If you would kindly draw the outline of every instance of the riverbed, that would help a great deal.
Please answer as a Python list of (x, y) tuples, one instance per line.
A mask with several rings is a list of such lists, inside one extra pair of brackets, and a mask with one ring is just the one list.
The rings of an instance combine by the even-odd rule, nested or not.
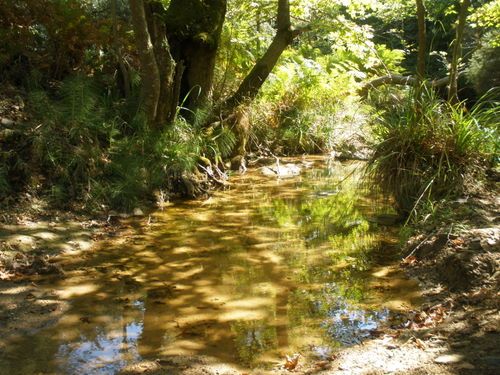
[(304, 358), (330, 358), (340, 348), (356, 345), (371, 337), (372, 333), (396, 320), (400, 312), (407, 311), (421, 302), (418, 286), (405, 277), (398, 267), (398, 226), (395, 222), (390, 200), (380, 194), (376, 185), (362, 176), (363, 164), (355, 162), (342, 163), (325, 157), (292, 160), (303, 170), (299, 176), (285, 179), (263, 175), (258, 168), (231, 177), (229, 187), (203, 200), (169, 202), (163, 209), (142, 217), (123, 219), (116, 234), (99, 242), (89, 251), (61, 256), (59, 263), (65, 272), (63, 277), (39, 281), (38, 287), (51, 293), (68, 304), (58, 320), (41, 329), (6, 340), (1, 340), (0, 373), (11, 374), (43, 373), (66, 374), (114, 374), (132, 363), (159, 358), (194, 357), (202, 356), (216, 363), (227, 363), (243, 372), (255, 369), (271, 370), (281, 365), (286, 355), (300, 354)]

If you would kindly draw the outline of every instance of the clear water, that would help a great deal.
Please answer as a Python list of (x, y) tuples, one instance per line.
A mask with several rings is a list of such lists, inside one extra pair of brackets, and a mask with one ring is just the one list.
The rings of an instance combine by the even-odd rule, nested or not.
[(44, 286), (70, 302), (70, 307), (55, 324), (43, 330), (2, 343), (5, 350), (0, 355), (0, 374), (54, 373), (59, 374), (114, 374), (126, 365), (145, 359), (201, 355), (245, 369), (269, 368), (282, 361), (283, 355), (299, 352), (306, 356), (326, 357), (341, 346), (354, 345), (369, 337), (370, 331), (386, 323), (393, 313), (419, 302), (418, 286), (404, 278), (398, 269), (394, 255), (397, 251), (397, 229), (378, 225), (373, 222), (377, 215), (390, 213), (390, 204), (376, 193), (376, 188), (361, 179), (357, 163), (342, 164), (320, 157), (307, 159), (315, 165), (298, 177), (282, 180), (263, 176), (257, 169), (232, 178), (230, 190), (216, 192), (209, 200), (175, 203), (150, 217), (127, 220), (118, 235), (101, 243), (83, 259), (69, 258), (63, 260), (66, 275), (65, 279)]

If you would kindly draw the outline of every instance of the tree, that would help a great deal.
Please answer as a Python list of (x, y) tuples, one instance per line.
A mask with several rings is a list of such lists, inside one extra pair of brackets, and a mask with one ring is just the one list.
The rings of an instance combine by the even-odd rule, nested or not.
[(274, 67), (283, 52), (297, 36), (301, 34), (306, 29), (292, 29), (291, 25), (289, 0), (278, 0), (278, 5), (276, 21), (276, 34), (268, 48), (261, 58), (257, 61), (252, 69), (240, 85), (238, 89), (225, 103), (228, 108), (233, 108), (242, 102), (254, 99), (260, 89)]
[(144, 0), (129, 0), (135, 37), (141, 65), (142, 91), (142, 105), (149, 125), (153, 127), (159, 127), (174, 119), (177, 102), (175, 96), (174, 74), (175, 64), (171, 54), (165, 31), (165, 27), (160, 17), (161, 4), (154, 2), (144, 3)]
[[(425, 74), (426, 44), (426, 33), (425, 14), (426, 12), (423, 0), (416, 0), (417, 13), (418, 33), (418, 46), (417, 69), (416, 68), (417, 76), (417, 80), (421, 82), (424, 80)], [(419, 82), (416, 84), (419, 85)]]
[[(149, 124), (156, 126), (162, 126), (174, 119), (177, 105), (181, 102), (191, 113), (211, 100), (217, 52), (220, 42), (222, 28), (227, 8), (227, 0), (172, 0), (166, 10), (158, 0), (129, 0), (132, 16), (133, 26), (141, 65), (142, 89), (142, 105)], [(276, 34), (266, 52), (257, 61), (237, 90), (222, 106), (228, 115), (241, 103), (254, 98), (274, 67), (283, 52), (304, 29), (292, 29), (291, 25), (289, 0), (277, 0)]]
[(456, 28), (456, 36), (453, 42), (453, 50), (452, 59), (450, 67), (450, 81), (448, 93), (448, 99), (450, 103), (455, 104), (459, 102), (458, 95), (458, 70), (462, 52), (462, 42), (468, 11), (470, 4), (470, 0), (463, 0), (460, 7), (458, 21)]
[(178, 71), (176, 79), (180, 82), (179, 96), (185, 107), (194, 110), (211, 99), (217, 51), (219, 47), (222, 28), (227, 9), (227, 0), (172, 0), (165, 14), (166, 31), (173, 57), (177, 64), (183, 67), (183, 71)]

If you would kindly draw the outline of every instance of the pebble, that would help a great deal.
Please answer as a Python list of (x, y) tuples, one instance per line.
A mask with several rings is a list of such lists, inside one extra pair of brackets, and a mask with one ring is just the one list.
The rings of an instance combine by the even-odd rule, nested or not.
[(144, 216), (144, 215), (143, 211), (139, 208), (135, 208), (133, 211), (133, 216)]
[(462, 341), (458, 341), (450, 343), (450, 346), (456, 348), (464, 347), (470, 345), (471, 343), (472, 342), (468, 340), (464, 340)]
[(471, 369), (469, 370), (475, 369), (475, 366), (468, 362), (464, 362), (457, 366), (458, 369)]
[(434, 359), (434, 362), (440, 364), (452, 364), (461, 362), (463, 360), (463, 356), (458, 354), (452, 354), (448, 355), (441, 355)]
[(1, 118), (1, 124), (5, 126), (11, 126), (15, 124), (16, 123), (12, 120), (7, 118)]

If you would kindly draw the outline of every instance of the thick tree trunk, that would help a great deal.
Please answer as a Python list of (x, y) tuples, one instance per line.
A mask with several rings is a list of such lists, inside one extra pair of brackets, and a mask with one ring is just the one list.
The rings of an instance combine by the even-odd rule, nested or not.
[(165, 26), (161, 19), (163, 9), (161, 4), (148, 1), (145, 5), (144, 0), (129, 0), (132, 16), (133, 25), (141, 66), (142, 92), (142, 107), (145, 113), (149, 126), (159, 128), (163, 127), (173, 120), (178, 99), (175, 95), (175, 86), (174, 81), (175, 63), (171, 55), (167, 39)]
[(455, 39), (453, 43), (453, 50), (452, 59), (450, 67), (450, 82), (448, 94), (448, 99), (450, 103), (455, 104), (459, 102), (458, 95), (458, 68), (462, 53), (462, 42), (468, 11), (470, 4), (470, 0), (463, 0), (460, 9), (459, 14), (458, 23), (456, 27), (456, 35)]
[(175, 112), (178, 101), (178, 97), (175, 96), (174, 84), (175, 62), (171, 55), (169, 45), (166, 34), (166, 28), (161, 16), (162, 16), (163, 8), (161, 4), (156, 2), (150, 2), (146, 10), (146, 15), (148, 22), (148, 27), (152, 40), (161, 82), (157, 113), (155, 120), (157, 126), (161, 127), (172, 121), (175, 116)]
[(160, 74), (155, 56), (155, 52), (149, 32), (145, 9), (143, 0), (129, 0), (130, 7), (134, 32), (141, 65), (142, 91), (142, 107), (145, 113), (148, 123), (151, 125), (155, 123), (160, 95), (161, 85)]
[(292, 30), (291, 26), (289, 4), (289, 0), (278, 0), (277, 23), (277, 32), (272, 42), (265, 53), (256, 63), (253, 68), (240, 85), (236, 93), (227, 100), (225, 104), (227, 108), (231, 109), (246, 101), (254, 99), (263, 84), (276, 64), (279, 58), (283, 52), (303, 30)]
[(227, 0), (172, 0), (167, 11), (165, 21), (173, 58), (184, 67), (182, 78), (175, 77), (180, 80), (180, 100), (183, 106), (193, 110), (202, 105), (211, 98), (217, 50), (219, 46), (220, 38), (227, 8)]

